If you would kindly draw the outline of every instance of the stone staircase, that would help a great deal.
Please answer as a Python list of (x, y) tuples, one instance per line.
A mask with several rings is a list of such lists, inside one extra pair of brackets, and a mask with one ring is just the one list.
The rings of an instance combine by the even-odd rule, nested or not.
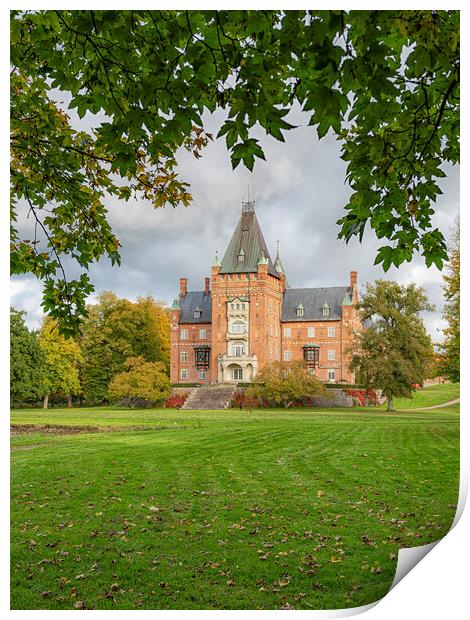
[(221, 385), (217, 386), (207, 386), (195, 388), (192, 389), (185, 403), (181, 408), (185, 410), (216, 410), (227, 409), (236, 390), (236, 386), (230, 385)]

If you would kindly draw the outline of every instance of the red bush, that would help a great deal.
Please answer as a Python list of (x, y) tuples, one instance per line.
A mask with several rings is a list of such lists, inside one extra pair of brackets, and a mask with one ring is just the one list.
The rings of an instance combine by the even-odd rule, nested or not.
[(186, 401), (189, 395), (188, 391), (183, 393), (179, 393), (171, 395), (164, 403), (164, 408), (176, 408), (178, 409), (182, 407)]
[(380, 403), (378, 395), (376, 390), (370, 389), (346, 389), (346, 394), (354, 398), (359, 406), (378, 406)]

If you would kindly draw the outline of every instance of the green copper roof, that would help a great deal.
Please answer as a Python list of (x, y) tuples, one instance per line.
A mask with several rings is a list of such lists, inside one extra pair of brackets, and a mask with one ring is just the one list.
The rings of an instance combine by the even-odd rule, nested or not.
[[(271, 259), (260, 227), (254, 209), (254, 202), (244, 202), (242, 205), (242, 213), (221, 263), (220, 273), (238, 273), (257, 272), (257, 265), (264, 256), (264, 262), (268, 264), (268, 273), (279, 278)], [(238, 258), (242, 250), (244, 254), (244, 260), (239, 262)]]
[(343, 307), (345, 305), (353, 305), (350, 297), (348, 292), (346, 292), (343, 299), (342, 303)]
[(175, 309), (180, 309), (180, 305), (179, 304), (178, 299), (176, 299), (173, 301), (172, 308)]

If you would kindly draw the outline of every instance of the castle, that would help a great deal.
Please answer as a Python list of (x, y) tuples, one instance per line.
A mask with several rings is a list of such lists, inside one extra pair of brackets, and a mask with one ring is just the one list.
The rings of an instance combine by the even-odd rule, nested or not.
[(355, 331), (362, 327), (355, 305), (358, 301), (357, 272), (351, 270), (349, 286), (318, 288), (289, 288), (278, 249), (274, 264), (269, 254), (254, 208), (254, 202), (243, 202), (241, 216), (222, 260), (216, 255), (212, 267), (212, 278), (206, 277), (204, 291), (189, 291), (187, 278), (180, 278), (179, 296), (174, 302), (170, 312), (171, 332), (170, 377), (173, 383), (197, 383), (204, 384), (250, 382), (265, 364), (278, 360), (305, 360), (310, 372), (325, 382), (354, 382), (354, 376), (348, 369), (348, 352)]

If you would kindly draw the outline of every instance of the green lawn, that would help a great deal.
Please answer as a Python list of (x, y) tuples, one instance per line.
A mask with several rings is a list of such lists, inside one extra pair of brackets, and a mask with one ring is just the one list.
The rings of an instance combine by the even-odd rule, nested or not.
[(435, 406), (456, 399), (460, 397), (460, 383), (447, 383), (445, 384), (436, 384), (414, 392), (413, 397), (408, 399), (404, 398), (398, 398), (394, 399), (394, 405), (397, 410), (421, 408)]
[(367, 604), (385, 595), (394, 577), (398, 548), (426, 544), (446, 534), (452, 522), (459, 490), (458, 406), (426, 412), (404, 412), (391, 415), (378, 411), (242, 411), (204, 412), (105, 409), (12, 411), (13, 424), (77, 425), (119, 429), (112, 432), (52, 435), (40, 428), (12, 437), (11, 504), (11, 605), (13, 609), (87, 608), (92, 609), (216, 609), (341, 608)]

